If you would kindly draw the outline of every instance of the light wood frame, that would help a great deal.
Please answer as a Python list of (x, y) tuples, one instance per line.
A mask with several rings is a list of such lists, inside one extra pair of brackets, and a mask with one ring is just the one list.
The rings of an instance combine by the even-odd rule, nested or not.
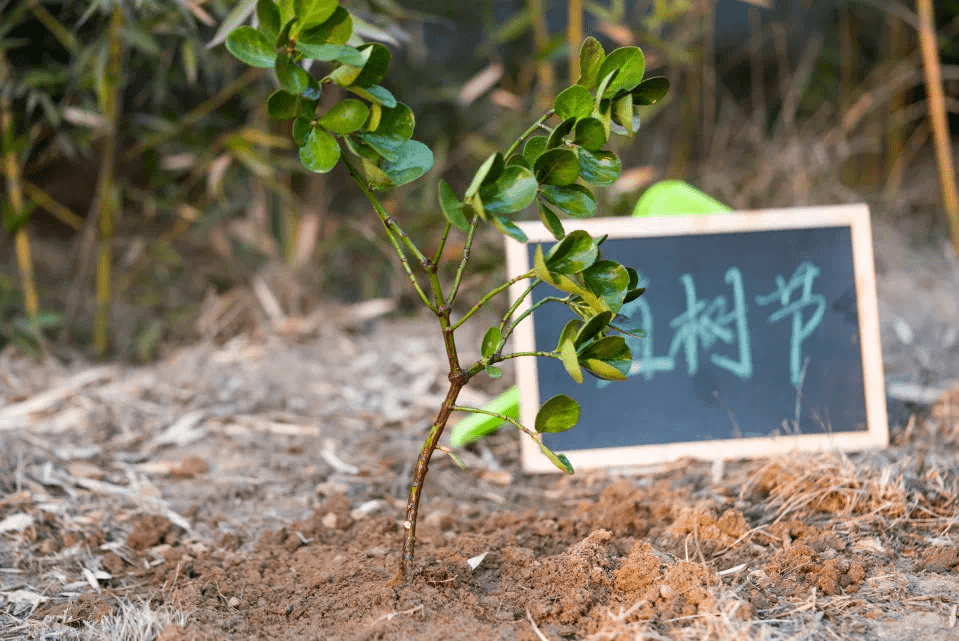
[[(850, 228), (857, 301), (867, 425), (866, 431), (719, 440), (564, 451), (575, 469), (622, 468), (656, 465), (682, 457), (706, 459), (728, 459), (758, 457), (800, 450), (836, 450), (849, 451), (888, 446), (888, 430), (869, 209), (865, 204), (761, 210), (684, 216), (602, 218), (564, 221), (565, 230), (583, 229), (593, 236), (608, 234), (610, 238), (628, 238), (801, 229), (842, 226)], [(540, 404), (536, 357), (515, 359), (520, 398), (520, 423), (532, 427)], [(517, 223), (530, 239), (527, 244), (506, 238), (507, 275), (510, 279), (531, 270), (527, 248), (528, 243), (556, 242), (541, 222)], [(558, 472), (530, 438), (523, 437), (521, 463), (529, 472)], [(535, 351), (533, 315), (519, 323), (513, 334), (513, 347), (517, 352)], [(515, 302), (529, 284), (524, 280), (511, 286), (509, 296)], [(530, 308), (528, 297), (517, 310), (517, 315)]]

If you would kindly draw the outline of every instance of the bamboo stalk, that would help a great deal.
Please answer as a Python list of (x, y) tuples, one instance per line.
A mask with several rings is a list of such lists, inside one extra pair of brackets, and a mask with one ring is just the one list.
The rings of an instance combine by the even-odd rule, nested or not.
[(584, 38), (583, 15), (583, 9), (582, 0), (568, 0), (568, 23), (567, 36), (569, 47), (569, 84), (571, 85), (577, 82), (579, 74), (579, 63), (578, 54), (580, 46)]
[[(8, 201), (11, 216), (18, 218), (23, 214), (24, 207), (19, 160), (15, 145), (15, 124), (13, 118), (12, 98), (5, 91), (0, 97), (0, 130), (2, 130), (2, 146)], [(15, 230), (15, 248), (22, 285), (25, 310), (28, 318), (35, 328), (39, 310), (39, 298), (37, 292), (31, 255), (29, 234), (24, 221), (18, 221), (18, 226)], [(9, 68), (5, 59), (0, 51), (0, 80), (5, 82), (9, 76)]]
[(112, 242), (114, 230), (114, 218), (116, 205), (115, 190), (115, 178), (117, 127), (119, 104), (120, 74), (122, 70), (122, 43), (120, 38), (123, 16), (121, 7), (118, 3), (113, 9), (108, 34), (110, 50), (107, 66), (102, 85), (98, 87), (98, 100), (103, 115), (107, 123), (107, 131), (104, 137), (97, 189), (97, 216), (99, 232), (96, 286), (96, 312), (94, 330), (94, 347), (97, 357), (102, 358), (107, 353), (109, 329), (109, 310), (112, 298), (111, 286), (112, 276)]
[(537, 104), (544, 108), (550, 106), (552, 101), (552, 89), (554, 82), (554, 69), (549, 61), (540, 57), (545, 51), (548, 45), (549, 37), (544, 0), (528, 0), (527, 3), (532, 31), (534, 47), (536, 51), (536, 66), (539, 85), (537, 89)]
[(63, 223), (78, 231), (82, 228), (84, 222), (82, 218), (71, 210), (57, 201), (43, 190), (26, 180), (21, 180), (24, 191), (29, 198), (39, 206), (44, 208), (52, 215)]
[(929, 106), (929, 116), (933, 130), (943, 201), (947, 212), (950, 232), (954, 248), (959, 252), (959, 189), (957, 185), (947, 121), (940, 66), (934, 24), (934, 12), (931, 0), (917, 0), (917, 13), (919, 21), (919, 38), (923, 61)]
[[(904, 149), (905, 141), (905, 128), (903, 124), (896, 122), (896, 116), (906, 107), (907, 95), (906, 90), (899, 90), (894, 93), (887, 106), (887, 119), (888, 125), (885, 146), (886, 185), (888, 189), (893, 171), (898, 165)], [(889, 67), (892, 69), (909, 55), (909, 39), (906, 24), (902, 19), (895, 15), (889, 15), (887, 19), (889, 33), (888, 48)]]

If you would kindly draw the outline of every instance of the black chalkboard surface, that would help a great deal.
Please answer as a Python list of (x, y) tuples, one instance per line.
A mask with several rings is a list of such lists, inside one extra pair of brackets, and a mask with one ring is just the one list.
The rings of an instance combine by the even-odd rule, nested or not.
[[(887, 434), (868, 210), (863, 205), (647, 219), (597, 219), (566, 226), (611, 236), (602, 246), (603, 256), (636, 268), (648, 292), (620, 310), (632, 325), (646, 330), (647, 338), (627, 338), (634, 359), (628, 381), (612, 383), (587, 376), (583, 384), (574, 383), (558, 359), (518, 359), (521, 421), (530, 426), (541, 401), (561, 393), (576, 399), (583, 409), (579, 426), (564, 433), (544, 435), (544, 442), (554, 451), (566, 453), (575, 468), (649, 464), (685, 455), (704, 458), (749, 456), (787, 450), (834, 447), (849, 449), (886, 445)], [(517, 351), (552, 350), (571, 312), (562, 305), (551, 303), (537, 309), (514, 333)], [(546, 252), (555, 241), (540, 225), (523, 226), (531, 242), (507, 244), (510, 275), (528, 271), (538, 241)], [(552, 469), (532, 442), (524, 451), (524, 465), (535, 472)], [(553, 294), (548, 285), (535, 289), (531, 303)]]

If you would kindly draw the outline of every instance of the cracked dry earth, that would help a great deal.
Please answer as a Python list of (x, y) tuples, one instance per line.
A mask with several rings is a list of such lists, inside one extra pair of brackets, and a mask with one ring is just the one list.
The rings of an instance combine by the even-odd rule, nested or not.
[[(959, 392), (949, 392), (933, 407), (914, 414), (893, 430), (894, 445), (881, 452), (807, 454), (717, 465), (687, 460), (628, 476), (585, 471), (572, 477), (526, 475), (518, 464), (518, 435), (504, 430), (464, 450), (465, 473), (444, 457), (434, 457), (421, 508), (417, 555), (419, 573), (408, 586), (389, 586), (399, 560), (400, 530), (410, 472), (427, 425), (445, 393), (445, 372), (429, 320), (380, 320), (362, 327), (330, 324), (313, 335), (258, 334), (176, 350), (154, 365), (141, 367), (38, 364), (8, 351), (0, 353), (0, 639), (101, 639), (143, 641), (374, 639), (626, 640), (631, 639), (958, 639)], [(465, 403), (481, 403), (506, 386), (502, 379), (470, 393)], [(481, 336), (465, 336), (462, 345), (479, 345)]]

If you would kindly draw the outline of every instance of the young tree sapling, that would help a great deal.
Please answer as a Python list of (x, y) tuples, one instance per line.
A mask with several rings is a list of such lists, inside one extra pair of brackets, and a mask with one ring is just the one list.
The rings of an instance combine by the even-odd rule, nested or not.
[[(612, 132), (632, 137), (638, 124), (634, 107), (655, 103), (667, 93), (668, 83), (662, 76), (644, 80), (644, 56), (638, 47), (623, 47), (606, 54), (597, 39), (587, 37), (579, 54), (580, 76), (576, 84), (559, 93), (552, 108), (535, 121), (504, 153), (493, 153), (480, 167), (460, 197), (446, 181), (439, 181), (438, 201), (446, 220), (439, 245), (429, 257), (415, 244), (375, 195), (415, 180), (432, 168), (434, 155), (426, 145), (412, 139), (415, 121), (412, 111), (381, 85), (391, 59), (390, 50), (378, 43), (364, 43), (354, 34), (351, 14), (335, 0), (257, 0), (256, 26), (240, 26), (230, 33), (225, 43), (233, 56), (254, 67), (273, 68), (280, 88), (267, 98), (270, 117), (292, 121), (292, 135), (304, 167), (314, 172), (329, 172), (341, 161), (376, 213), (416, 294), (438, 320), (449, 364), (449, 388), (418, 457), (413, 473), (404, 525), (403, 552), (396, 582), (412, 577), (418, 507), (431, 456), (439, 448), (463, 468), (461, 458), (438, 442), (452, 411), (489, 413), (511, 424), (533, 439), (556, 467), (568, 474), (574, 473), (569, 460), (542, 444), (542, 434), (566, 431), (577, 424), (581, 410), (575, 400), (560, 394), (544, 402), (530, 428), (507, 416), (455, 404), (462, 388), (481, 371), (496, 379), (503, 374), (497, 364), (526, 355), (560, 359), (574, 381), (583, 382), (583, 370), (601, 379), (624, 380), (632, 360), (618, 313), (623, 304), (643, 295), (636, 270), (602, 258), (600, 248), (605, 237), (594, 238), (584, 231), (565, 232), (560, 216), (583, 218), (595, 215), (596, 203), (590, 186), (610, 186), (621, 173), (620, 159), (605, 147)], [(558, 241), (547, 253), (537, 246), (533, 269), (489, 291), (458, 320), (451, 316), (479, 225), (487, 224), (524, 243), (527, 239), (510, 217), (535, 204), (542, 221)], [(523, 353), (504, 351), (514, 328), (534, 309), (549, 302), (566, 305), (578, 316), (566, 324), (554, 350)], [(454, 337), (456, 330), (511, 284), (526, 280), (530, 283), (498, 323), (485, 332), (478, 361), (462, 364)], [(453, 226), (467, 236), (452, 282), (444, 286), (437, 271), (446, 241)], [(517, 315), (521, 301), (543, 282), (559, 291)], [(336, 85), (353, 95), (318, 113), (324, 86)], [(319, 80), (312, 73), (319, 63), (329, 72)]]

